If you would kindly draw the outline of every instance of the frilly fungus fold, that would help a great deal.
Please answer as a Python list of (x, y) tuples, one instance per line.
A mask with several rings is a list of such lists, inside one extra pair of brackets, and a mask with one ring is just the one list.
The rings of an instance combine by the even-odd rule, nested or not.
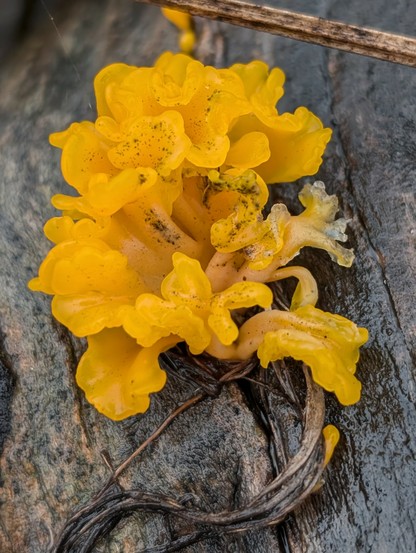
[[(270, 184), (289, 181), (317, 173), (331, 133), (311, 111), (301, 106), (293, 113), (278, 113), (276, 103), (283, 94), (284, 74), (258, 61), (222, 69), (206, 66), (187, 55), (164, 53), (151, 68), (114, 64), (103, 69), (94, 80), (98, 119), (73, 124), (66, 130), (50, 135), (51, 144), (62, 150), (62, 175), (79, 196), (57, 194), (51, 201), (63, 214), (45, 224), (45, 234), (54, 244), (29, 288), (53, 295), (52, 314), (76, 335), (88, 337), (88, 349), (80, 361), (76, 377), (88, 400), (105, 415), (116, 421), (147, 410), (151, 394), (163, 388), (166, 376), (158, 364), (158, 354), (185, 340), (192, 355), (206, 352), (221, 359), (246, 359), (257, 352), (262, 365), (289, 356), (309, 364), (316, 383), (335, 393), (342, 404), (352, 404), (360, 398), (360, 384), (354, 375), (360, 347), (367, 339), (367, 332), (343, 317), (317, 310), (318, 291), (314, 277), (305, 267), (287, 265), (306, 245), (326, 250), (339, 265), (351, 266), (353, 253), (338, 243), (346, 240), (344, 219), (335, 219), (338, 208), (337, 197), (328, 195), (320, 182), (305, 185), (298, 195), (304, 211), (292, 216), (285, 205), (277, 202), (265, 216)], [(267, 283), (294, 277), (299, 280), (288, 312), (271, 308), (273, 295)], [(192, 50), (192, 29), (188, 16), (166, 13), (183, 31), (183, 49)], [(256, 306), (250, 318), (247, 309)]]

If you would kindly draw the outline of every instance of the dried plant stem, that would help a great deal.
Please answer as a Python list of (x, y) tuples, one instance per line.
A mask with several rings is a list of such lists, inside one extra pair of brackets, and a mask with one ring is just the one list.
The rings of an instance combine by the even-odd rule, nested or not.
[[(127, 490), (105, 485), (104, 492), (94, 498), (91, 503), (80, 510), (67, 522), (49, 551), (53, 553), (89, 553), (98, 539), (112, 531), (122, 518), (138, 511), (163, 513), (180, 518), (187, 522), (185, 533), (172, 542), (153, 548), (146, 548), (146, 552), (165, 553), (179, 550), (186, 546), (218, 533), (229, 534), (270, 526), (278, 523), (310, 494), (321, 476), (324, 466), (324, 450), (322, 440), (322, 430), (324, 419), (324, 405), (323, 390), (312, 381), (308, 369), (304, 367), (307, 391), (306, 400), (304, 406), (296, 399), (304, 425), (298, 452), (284, 464), (282, 470), (247, 504), (239, 509), (214, 513), (208, 513), (187, 505), (174, 498), (157, 494), (148, 493), (135, 489)], [(175, 410), (143, 444), (123, 463), (113, 473), (111, 482), (115, 483), (118, 476), (150, 443), (154, 441), (175, 418), (209, 394), (205, 392), (195, 395)], [(249, 361), (235, 365), (217, 380), (223, 384), (246, 376), (253, 368), (253, 363)], [(282, 377), (280, 383), (283, 393), (291, 395), (290, 373), (283, 363), (281, 367)], [(269, 439), (277, 446), (277, 432), (271, 432)], [(271, 427), (276, 423), (269, 421)]]
[[(114, 470), (107, 481), (99, 492), (95, 496), (94, 501), (98, 501), (109, 489), (113, 485), (117, 482), (120, 475), (125, 471), (135, 458), (139, 456), (151, 443), (155, 441), (172, 422), (181, 414), (198, 403), (210, 394), (204, 392), (193, 396), (186, 401), (174, 410), (161, 424), (133, 453)], [(218, 379), (218, 383), (224, 383), (243, 378), (253, 370), (253, 360), (249, 360), (248, 362), (236, 363), (233, 368)], [(89, 510), (90, 506), (79, 509), (76, 514), (68, 520), (67, 525), (74, 523)], [(196, 363), (205, 371), (208, 367), (202, 361), (196, 360)], [(106, 457), (104, 460), (107, 466), (111, 468), (111, 462)]]
[(416, 67), (416, 39), (404, 36), (329, 20), (300, 13), (264, 6), (260, 6), (236, 0), (137, 0), (137, 1), (175, 8), (194, 15), (218, 20), (241, 26), (290, 38), (392, 62)]
[(202, 400), (206, 394), (202, 393), (192, 397), (181, 405), (167, 417), (163, 423), (159, 426), (157, 430), (138, 447), (124, 462), (117, 467), (112, 476), (112, 481), (116, 481), (121, 474), (141, 452), (160, 436), (165, 429), (182, 413)]
[[(208, 394), (204, 393), (200, 393), (190, 398), (173, 411), (155, 431), (121, 464), (114, 471), (109, 480), (99, 495), (102, 495), (107, 488), (113, 483), (117, 481), (122, 472), (127, 469), (131, 462), (162, 434), (165, 429), (181, 414), (201, 401)], [(247, 373), (251, 372), (253, 367), (250, 363), (246, 363), (242, 364), (239, 364), (219, 378), (219, 382), (229, 382), (244, 377)]]

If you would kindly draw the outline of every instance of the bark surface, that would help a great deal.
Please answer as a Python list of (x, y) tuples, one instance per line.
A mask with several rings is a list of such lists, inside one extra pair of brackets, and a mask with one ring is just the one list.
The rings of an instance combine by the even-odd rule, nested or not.
[[(325, 484), (281, 525), (245, 534), (211, 537), (186, 548), (185, 552), (316, 553), (412, 553), (416, 551), (416, 420), (414, 299), (415, 295), (416, 70), (217, 23), (198, 21), (199, 43), (197, 55), (203, 62), (223, 66), (258, 58), (283, 68), (287, 75), (286, 95), (279, 105), (280, 112), (305, 104), (335, 131), (318, 176), (337, 197), (349, 222), (350, 245), (356, 250), (356, 262), (350, 271), (336, 266), (323, 252), (304, 251), (301, 259), (312, 268), (320, 287), (320, 307), (346, 316), (370, 331), (370, 342), (363, 352), (357, 373), (363, 384), (363, 398), (355, 407), (343, 408), (328, 395), (326, 419), (340, 428), (343, 437), (325, 474)], [(0, 115), (0, 291), (0, 552), (46, 552), (51, 539), (75, 508), (89, 501), (110, 474), (101, 454), (104, 450), (116, 467), (193, 391), (191, 385), (173, 376), (145, 415), (115, 424), (91, 409), (74, 383), (74, 373), (83, 345), (51, 318), (49, 297), (31, 293), (26, 287), (49, 248), (41, 227), (54, 212), (48, 200), (65, 187), (59, 168), (59, 152), (48, 146), (48, 133), (63, 129), (73, 120), (94, 119), (93, 76), (105, 65), (116, 61), (149, 66), (164, 49), (177, 50), (177, 33), (155, 8), (124, 0), (94, 0), (47, 4), (54, 20), (41, 2), (24, 25), (25, 36), (11, 48), (2, 48)], [(123, 485), (186, 499), (211, 512), (243, 506), (273, 476), (274, 464), (270, 457), (268, 433), (245, 387), (232, 384), (179, 417), (122, 477)], [(320, 0), (308, 6), (311, 14), (409, 35), (415, 32), (416, 4), (410, 0), (382, 0), (360, 1)], [(118, 525), (93, 551), (109, 553), (142, 551), (173, 539), (180, 533), (181, 524), (158, 514), (135, 514)], [(298, 183), (274, 188), (274, 199), (284, 198), (295, 211)], [(290, 445), (292, 418), (275, 400), (273, 408)], [(283, 1), (268, 4), (302, 10), (304, 1)]]

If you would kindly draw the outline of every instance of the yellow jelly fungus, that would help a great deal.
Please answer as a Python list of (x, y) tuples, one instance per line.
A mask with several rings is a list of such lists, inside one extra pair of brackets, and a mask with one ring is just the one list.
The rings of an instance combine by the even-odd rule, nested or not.
[(290, 310), (294, 311), (300, 307), (308, 305), (315, 306), (318, 300), (318, 289), (316, 281), (310, 271), (304, 267), (300, 266), (291, 266), (279, 269), (270, 277), (270, 281), (273, 282), (285, 279), (291, 277), (298, 279), (298, 283), (293, 294), (291, 303)]
[(62, 242), (52, 249), (39, 269), (39, 277), (30, 281), (29, 286), (33, 290), (54, 294), (52, 309), (54, 316), (77, 336), (85, 336), (97, 333), (104, 328), (120, 326), (122, 322), (120, 318), (121, 310), (126, 304), (133, 304), (138, 295), (147, 290), (137, 273), (127, 265), (127, 258), (119, 252), (112, 250), (101, 241), (92, 239), (77, 242), (73, 241)]
[(265, 284), (248, 282), (237, 283), (220, 293), (213, 294), (210, 282), (203, 271), (199, 262), (179, 252), (173, 255), (173, 270), (163, 281), (161, 287), (162, 298), (151, 294), (143, 294), (138, 297), (135, 308), (126, 308), (123, 324), (125, 329), (142, 346), (150, 346), (158, 340), (170, 335), (177, 335), (187, 342), (193, 354), (201, 354), (210, 344), (213, 332), (224, 345), (231, 345), (238, 338), (238, 328), (229, 311), (258, 305), (265, 308), (272, 304), (272, 292)]
[(168, 8), (161, 8), (162, 14), (180, 30), (182, 31), (179, 42), (179, 45), (182, 51), (186, 53), (191, 53), (195, 45), (196, 39), (195, 35), (193, 31), (192, 19), (190, 15), (186, 13)]
[(112, 164), (119, 169), (150, 167), (154, 169), (162, 176), (168, 176), (171, 172), (182, 164), (191, 146), (191, 142), (184, 132), (183, 120), (180, 114), (175, 111), (167, 111), (159, 116), (140, 116), (128, 122), (124, 127), (124, 136), (118, 145), (108, 150), (108, 157)]
[(293, 114), (287, 113), (270, 118), (266, 124), (253, 112), (240, 118), (233, 127), (230, 133), (232, 143), (239, 141), (244, 135), (254, 132), (260, 132), (267, 138), (269, 147), (270, 155), (268, 160), (256, 166), (256, 170), (266, 183), (286, 182), (296, 180), (302, 176), (316, 174), (322, 161), (322, 155), (331, 136), (331, 130), (323, 128), (321, 121), (312, 113), (304, 107), (300, 107)]
[[(230, 171), (221, 175), (213, 171), (208, 174), (209, 181), (207, 185), (205, 202), (209, 203), (213, 195), (222, 192), (227, 192), (236, 198), (230, 215), (213, 223), (210, 234), (212, 243), (218, 252), (230, 253), (251, 245), (258, 239), (259, 234), (262, 238), (267, 230), (259, 215), (267, 200), (267, 188), (261, 178), (252, 171), (246, 171), (242, 173), (238, 171)], [(224, 197), (219, 200), (223, 201)]]
[[(266, 282), (273, 281), (276, 269), (284, 266), (300, 253), (301, 249), (308, 246), (326, 250), (339, 265), (348, 267), (352, 264), (354, 257), (353, 251), (343, 247), (337, 242), (347, 240), (345, 232), (346, 222), (343, 218), (335, 220), (335, 216), (338, 210), (338, 198), (326, 194), (324, 184), (319, 181), (312, 185), (306, 184), (298, 195), (305, 209), (300, 215), (291, 216), (285, 204), (280, 203), (273, 205), (266, 219), (259, 212), (262, 202), (253, 189), (249, 195), (239, 194), (237, 201), (232, 207), (233, 211), (225, 220), (221, 219), (213, 224), (211, 230), (211, 240), (218, 252), (235, 253), (226, 259), (220, 258), (207, 268), (207, 273), (212, 280), (214, 274), (221, 270), (224, 275), (223, 284), (227, 285), (236, 280), (252, 280)], [(244, 173), (241, 178), (249, 182), (249, 173)], [(257, 176), (257, 183), (264, 182)]]
[(112, 178), (103, 173), (99, 173), (93, 176), (90, 180), (88, 190), (82, 197), (67, 196), (60, 194), (56, 195), (52, 198), (52, 202), (55, 208), (65, 211), (76, 210), (89, 216), (96, 217), (111, 215), (122, 209), (124, 205), (129, 204), (138, 199), (149, 188), (156, 184), (157, 180), (157, 174), (155, 170), (150, 168), (142, 168), (138, 169), (125, 169), (116, 176)]
[(328, 464), (331, 459), (335, 449), (338, 443), (340, 438), (340, 434), (338, 429), (332, 424), (327, 424), (323, 429), (323, 435), (325, 442), (325, 448), (324, 467)]
[(92, 238), (100, 238), (106, 231), (106, 227), (109, 223), (109, 219), (105, 218), (99, 223), (96, 222), (88, 218), (83, 218), (76, 222), (71, 217), (67, 215), (62, 217), (53, 217), (44, 225), (44, 233), (49, 240), (55, 244), (67, 241), (80, 241)]
[(320, 385), (328, 391), (334, 392), (342, 405), (351, 405), (359, 400), (361, 392), (361, 384), (354, 375), (359, 357), (359, 348), (368, 340), (368, 333), (366, 329), (358, 328), (355, 324), (341, 316), (324, 312), (310, 305), (306, 305), (291, 312), (272, 311), (267, 318), (269, 331), (265, 333), (264, 338), (258, 349), (258, 356), (263, 367), (267, 367), (270, 362), (287, 357), (292, 357), (307, 364), (311, 368), (313, 379)]
[[(302, 266), (286, 266), (306, 245), (326, 250), (341, 265), (350, 266), (354, 254), (337, 243), (346, 240), (344, 219), (334, 220), (339, 205), (336, 198), (327, 194), (322, 183), (304, 186), (299, 195), (304, 211), (293, 217), (282, 202), (264, 214), (269, 197), (268, 185), (316, 173), (331, 131), (324, 128), (320, 120), (303, 106), (291, 114), (277, 112), (276, 103), (283, 94), (284, 74), (258, 60), (224, 69), (206, 66), (185, 54), (165, 53), (150, 67), (137, 67), (119, 63), (101, 69), (94, 82), (97, 105), (97, 121), (76, 123), (50, 137), (51, 144), (62, 150), (61, 167), (65, 180), (79, 195), (56, 194), (51, 201), (63, 214), (46, 222), (45, 235), (55, 244), (39, 268), (39, 275), (28, 283), (31, 289), (53, 295), (52, 314), (76, 335), (88, 338), (88, 348), (80, 362), (76, 377), (88, 400), (101, 412), (116, 421), (148, 409), (150, 394), (163, 388), (166, 378), (158, 363), (158, 354), (185, 340), (192, 354), (208, 353), (222, 359), (247, 359), (257, 351), (263, 366), (289, 355), (310, 365), (314, 380), (335, 394), (344, 405), (359, 400), (360, 384), (354, 376), (359, 347), (366, 341), (367, 333), (344, 318), (315, 309), (319, 291), (311, 273)], [(289, 312), (271, 309), (273, 295), (267, 283), (294, 277), (298, 282)], [(166, 15), (185, 33), (183, 40), (188, 42), (192, 23), (187, 15), (167, 10)]]
[(284, 94), (283, 86), (285, 81), (285, 76), (282, 70), (275, 68), (270, 71), (267, 65), (263, 62), (255, 60), (247, 64), (235, 64), (230, 69), (239, 75), (244, 84), (247, 97), (252, 105), (253, 113), (260, 121), (267, 126), (269, 122), (272, 126), (277, 114), (276, 103)]
[(102, 173), (110, 175), (115, 175), (118, 171), (111, 163), (107, 156), (110, 145), (106, 139), (96, 131), (94, 125), (89, 122), (85, 121), (81, 123), (74, 123), (65, 131), (53, 134), (50, 137), (51, 144), (62, 149), (61, 166), (63, 176), (67, 182), (81, 193), (87, 191), (89, 182), (92, 176), (98, 173)]
[(148, 408), (150, 403), (149, 395), (162, 389), (166, 381), (166, 373), (159, 367), (158, 358), (160, 353), (172, 347), (179, 340), (175, 339), (161, 340), (149, 348), (142, 348), (121, 329), (108, 329), (88, 338), (88, 348), (80, 360), (76, 376), (77, 383), (85, 393), (88, 401), (94, 405), (99, 412), (114, 420), (121, 420), (132, 415), (145, 412)]
[(299, 194), (299, 198), (305, 209), (297, 216), (290, 216), (285, 204), (274, 204), (269, 217), (273, 219), (275, 226), (279, 228), (283, 244), (274, 260), (273, 266), (284, 266), (299, 253), (302, 248), (308, 246), (326, 250), (339, 265), (349, 267), (353, 263), (354, 255), (352, 251), (341, 246), (338, 241), (342, 242), (348, 240), (345, 233), (346, 221), (342, 218), (335, 220), (335, 216), (338, 210), (338, 201), (335, 195), (327, 195), (323, 182), (317, 181), (313, 185), (309, 184), (305, 185)]

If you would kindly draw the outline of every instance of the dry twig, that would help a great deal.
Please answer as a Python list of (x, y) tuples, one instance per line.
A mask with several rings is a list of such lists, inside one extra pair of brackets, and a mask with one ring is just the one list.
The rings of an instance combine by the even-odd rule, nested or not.
[[(216, 534), (230, 534), (277, 524), (291, 511), (299, 505), (313, 490), (322, 475), (324, 454), (322, 436), (324, 417), (324, 401), (322, 389), (312, 382), (308, 369), (304, 367), (307, 391), (304, 408), (297, 397), (300, 417), (303, 422), (303, 430), (298, 452), (288, 460), (268, 485), (263, 488), (248, 504), (239, 509), (214, 513), (204, 512), (175, 498), (144, 492), (136, 489), (124, 490), (117, 485), (117, 478), (148, 444), (154, 441), (168, 425), (182, 412), (210, 394), (206, 392), (196, 394), (173, 412), (165, 421), (127, 460), (114, 471), (110, 480), (93, 500), (70, 518), (50, 549), (50, 553), (89, 553), (99, 539), (110, 533), (122, 519), (137, 511), (162, 513), (179, 518), (187, 522), (186, 531), (172, 542), (153, 548), (147, 548), (145, 552), (166, 553), (179, 550), (186, 546)], [(224, 375), (218, 375), (216, 382), (222, 384), (244, 378), (254, 368), (251, 360), (244, 363), (234, 363)], [(283, 364), (281, 368), (285, 373), (277, 384), (284, 398), (293, 394), (289, 373)], [(278, 441), (281, 437), (276, 430), (267, 407), (262, 414), (271, 430), (269, 438), (274, 448), (279, 448)], [(183, 358), (174, 353), (168, 353), (172, 364), (183, 365)], [(213, 362), (207, 373), (208, 380), (212, 379), (217, 369)], [(211, 362), (207, 358), (204, 363), (194, 365), (198, 372)], [(258, 404), (257, 408), (261, 410), (263, 405)]]
[(136, 0), (141, 2), (154, 4), (178, 9), (194, 15), (217, 20), (310, 43), (346, 51), (400, 64), (416, 67), (416, 39), (409, 37), (324, 19), (300, 13), (264, 6), (260, 6), (235, 0)]

